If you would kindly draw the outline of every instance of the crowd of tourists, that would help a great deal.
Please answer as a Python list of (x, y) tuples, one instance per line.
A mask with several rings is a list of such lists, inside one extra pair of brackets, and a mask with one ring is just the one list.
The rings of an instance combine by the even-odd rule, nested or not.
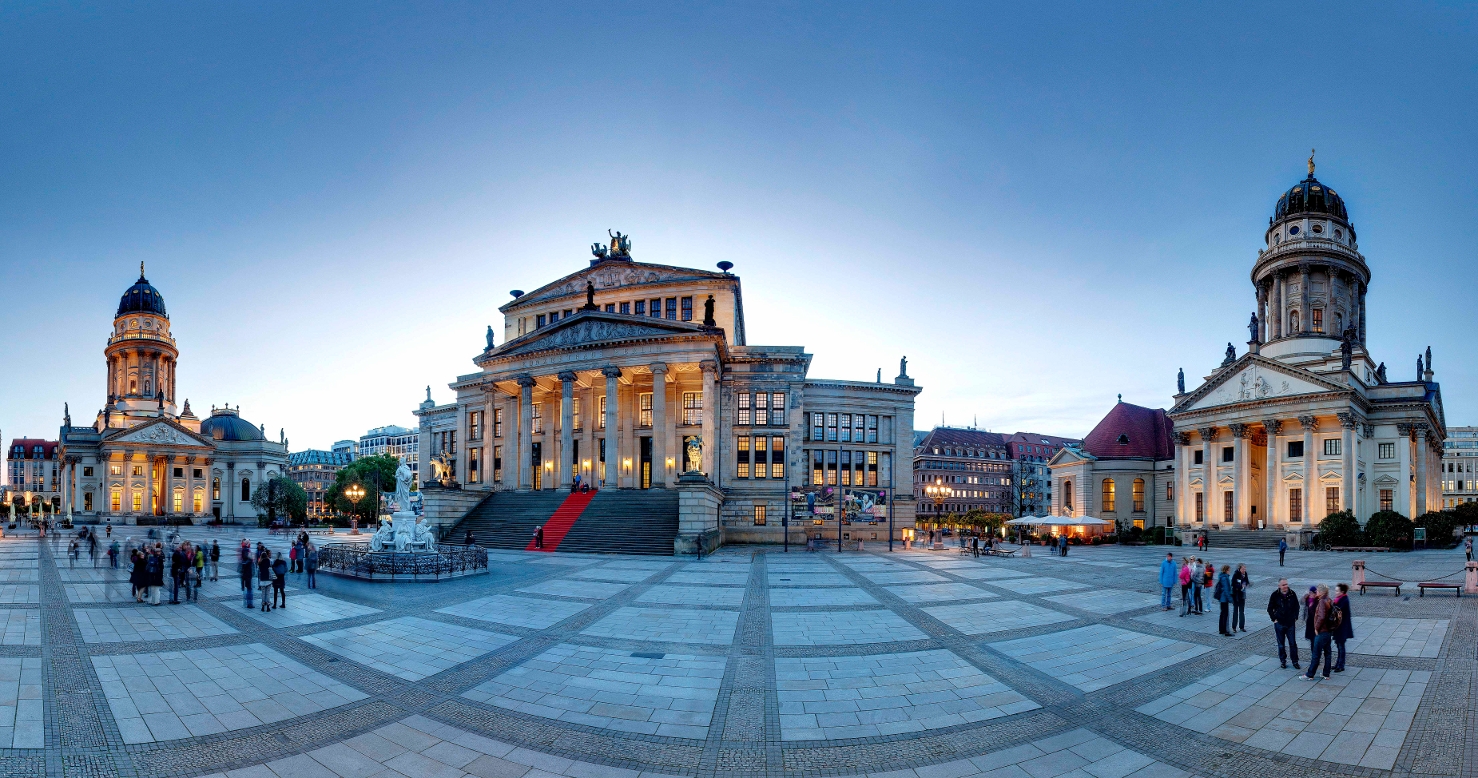
[(316, 589), (316, 574), (319, 563), (319, 551), (306, 532), (301, 532), (294, 540), (285, 559), (281, 551), (273, 553), (261, 541), (253, 548), (248, 538), (242, 538), (237, 554), (241, 588), (246, 609), (253, 609), (255, 590), (260, 589), (260, 608), (262, 612), (269, 612), (276, 607), (286, 608), (286, 580), (289, 573), (304, 574), (306, 589)]

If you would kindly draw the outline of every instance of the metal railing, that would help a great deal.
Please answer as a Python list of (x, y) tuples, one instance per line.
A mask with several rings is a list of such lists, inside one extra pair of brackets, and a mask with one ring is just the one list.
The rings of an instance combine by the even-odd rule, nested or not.
[(488, 571), (488, 557), (486, 549), (479, 546), (440, 544), (435, 552), (417, 551), (371, 551), (368, 543), (328, 543), (319, 550), (319, 570), (326, 572), (371, 579), (393, 579), (436, 580), (480, 573)]

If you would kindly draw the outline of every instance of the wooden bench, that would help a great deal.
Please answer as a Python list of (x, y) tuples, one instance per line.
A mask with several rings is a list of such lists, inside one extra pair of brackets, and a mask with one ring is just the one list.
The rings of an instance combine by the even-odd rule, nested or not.
[(1351, 551), (1356, 552), (1388, 552), (1392, 550), (1388, 547), (1361, 547), (1339, 546), (1330, 546), (1331, 550), (1339, 552)]
[(1419, 596), (1423, 596), (1426, 589), (1452, 589), (1455, 593), (1457, 597), (1461, 597), (1461, 584), (1444, 582), (1418, 582)]
[(1360, 584), (1360, 592), (1363, 596), (1367, 587), (1374, 588), (1387, 588), (1395, 590), (1396, 595), (1400, 595), (1401, 582), (1385, 581), (1365, 581)]

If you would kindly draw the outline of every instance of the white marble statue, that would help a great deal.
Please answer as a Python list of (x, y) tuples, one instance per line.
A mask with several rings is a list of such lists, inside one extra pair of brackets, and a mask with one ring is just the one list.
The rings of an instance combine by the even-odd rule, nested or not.
[(413, 532), (412, 545), (423, 548), (428, 552), (434, 552), (436, 549), (436, 543), (434, 534), (431, 529), (429, 524), (423, 517), (417, 519), (416, 523), (413, 528)]
[(400, 552), (409, 550), (413, 536), (413, 515), (400, 515), (404, 512), (396, 512), (399, 517), (394, 523), (393, 534), (393, 546), (395, 551)]
[(410, 488), (413, 473), (406, 463), (401, 462), (396, 472), (396, 482), (395, 501), (397, 505), (397, 511), (404, 512), (411, 511)]
[(393, 526), (393, 519), (387, 518), (381, 521), (377, 531), (370, 537), (370, 549), (377, 552), (386, 550), (394, 545), (395, 541), (395, 534)]

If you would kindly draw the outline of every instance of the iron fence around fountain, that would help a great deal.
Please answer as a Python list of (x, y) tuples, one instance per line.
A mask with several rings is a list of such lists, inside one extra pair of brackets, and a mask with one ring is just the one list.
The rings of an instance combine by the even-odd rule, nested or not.
[(372, 551), (368, 542), (336, 542), (324, 545), (319, 551), (319, 571), (358, 579), (381, 581), (434, 581), (488, 573), (488, 554), (485, 548), (474, 545), (439, 544), (436, 551)]

